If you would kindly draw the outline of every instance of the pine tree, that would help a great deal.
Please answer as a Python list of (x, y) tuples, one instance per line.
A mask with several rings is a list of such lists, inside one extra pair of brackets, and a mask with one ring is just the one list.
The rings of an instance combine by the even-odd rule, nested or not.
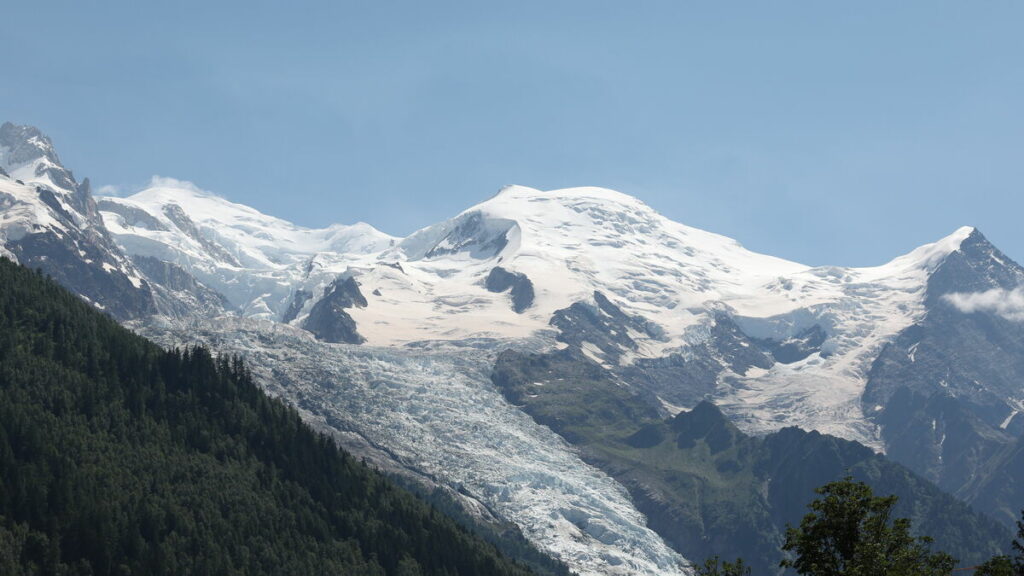
[(705, 560), (704, 564), (699, 566), (695, 566), (697, 576), (750, 576), (751, 572), (751, 568), (745, 564), (742, 558), (738, 558), (735, 562), (721, 561), (717, 555)]

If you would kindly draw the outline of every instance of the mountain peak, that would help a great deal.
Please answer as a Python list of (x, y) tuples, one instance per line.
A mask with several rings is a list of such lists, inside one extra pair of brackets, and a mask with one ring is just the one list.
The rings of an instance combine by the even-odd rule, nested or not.
[(36, 127), (6, 122), (0, 126), (0, 166), (13, 178), (32, 183), (45, 185), (74, 194), (78, 186), (71, 172), (62, 165), (51, 140)]
[(34, 161), (44, 159), (55, 165), (61, 165), (51, 140), (36, 127), (24, 125), (16, 125), (10, 122), (5, 122), (0, 127), (0, 148), (4, 148), (0, 155), (0, 162), (7, 170), (12, 170)]
[(928, 289), (929, 298), (935, 299), (951, 293), (962, 293), (981, 292), (992, 289), (1013, 290), (1024, 284), (1024, 268), (1003, 253), (986, 238), (977, 228), (964, 227), (948, 238), (959, 237), (959, 241), (954, 249), (950, 250), (929, 278)]

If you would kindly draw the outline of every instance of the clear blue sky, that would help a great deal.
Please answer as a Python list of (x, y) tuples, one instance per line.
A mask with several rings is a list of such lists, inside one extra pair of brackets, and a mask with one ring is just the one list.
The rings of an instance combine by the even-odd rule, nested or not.
[(637, 196), (675, 220), (735, 237), (753, 249), (813, 264), (873, 265), (967, 224), (978, 226), (1012, 257), (1024, 258), (1024, 2), (467, 2), (251, 3), (11, 2), (1, 10), (0, 119), (37, 125), (54, 139), (65, 163), (80, 176), (130, 193), (156, 174), (188, 180), (236, 201), (308, 226), (366, 221), (396, 236), (444, 219), (514, 183), (543, 188), (598, 184)]

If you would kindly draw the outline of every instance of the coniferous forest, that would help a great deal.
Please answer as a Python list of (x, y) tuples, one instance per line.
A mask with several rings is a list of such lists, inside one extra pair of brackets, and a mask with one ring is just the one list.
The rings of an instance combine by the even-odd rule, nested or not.
[(240, 359), (214, 358), (206, 348), (166, 351), (128, 331), (46, 277), (0, 258), (0, 575), (63, 574), (71, 575), (190, 574), (518, 575), (531, 573), (439, 512), (337, 448), (332, 441), (307, 427), (292, 408), (265, 395), (254, 383)]

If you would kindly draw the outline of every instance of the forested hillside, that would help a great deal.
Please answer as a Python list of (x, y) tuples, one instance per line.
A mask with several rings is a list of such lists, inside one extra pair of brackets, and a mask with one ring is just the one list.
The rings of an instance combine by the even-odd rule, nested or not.
[(366, 467), (306, 426), (294, 410), (267, 396), (253, 384), (242, 361), (213, 358), (208, 350), (165, 351), (127, 330), (42, 275), (0, 258), (0, 574), (204, 574), (523, 575), (530, 573), (434, 509)]

